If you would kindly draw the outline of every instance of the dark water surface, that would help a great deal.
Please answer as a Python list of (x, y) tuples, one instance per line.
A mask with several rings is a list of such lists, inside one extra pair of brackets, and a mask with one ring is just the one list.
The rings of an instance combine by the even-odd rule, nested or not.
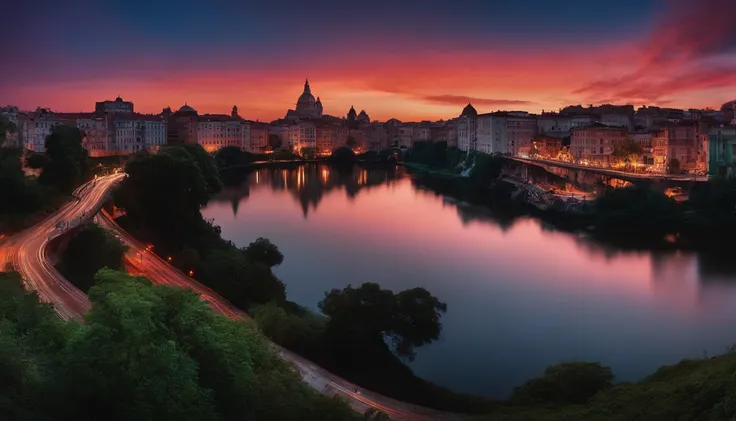
[(261, 169), (250, 174), (242, 187), (225, 191), (202, 212), (222, 227), (222, 236), (242, 247), (261, 235), (276, 243), (286, 257), (276, 273), (287, 285), (288, 298), (314, 310), (327, 290), (372, 280), (395, 291), (422, 286), (448, 304), (441, 340), (420, 350), (411, 367), (422, 377), (455, 390), (500, 397), (530, 377), (538, 375), (550, 364), (574, 360), (599, 361), (612, 367), (618, 380), (637, 380), (664, 364), (674, 363), (684, 358), (718, 354), (736, 341), (736, 265), (723, 264), (736, 259), (667, 252), (626, 252), (600, 246), (574, 235), (545, 228), (538, 220), (521, 218), (500, 223), (486, 210), (450, 200), (418, 188), (402, 170), (357, 170), (345, 175), (321, 166), (307, 166), (291, 169)]

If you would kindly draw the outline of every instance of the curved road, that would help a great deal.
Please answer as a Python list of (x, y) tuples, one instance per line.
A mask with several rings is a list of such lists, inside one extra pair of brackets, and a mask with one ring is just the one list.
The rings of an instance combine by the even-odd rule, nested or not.
[[(115, 174), (98, 178), (83, 185), (74, 192), (75, 200), (65, 205), (58, 211), (41, 222), (0, 243), (0, 265), (10, 263), (23, 277), (26, 287), (36, 291), (42, 301), (52, 303), (62, 318), (81, 320), (90, 307), (90, 303), (86, 295), (65, 279), (51, 264), (47, 250), (50, 241), (88, 220), (100, 210), (111, 188), (123, 178), (125, 174)], [(327, 395), (339, 395), (346, 399), (353, 409), (361, 413), (371, 407), (388, 414), (392, 420), (422, 421), (439, 420), (460, 420), (459, 416), (405, 403), (364, 390), (330, 373), (311, 362), (275, 344), (270, 344), (284, 360), (291, 362), (301, 375), (303, 380), (320, 393)], [(216, 293), (180, 271), (153, 253), (148, 248), (119, 227), (104, 210), (95, 217), (98, 224), (113, 233), (130, 248), (126, 255), (126, 265), (131, 271), (148, 277), (152, 282), (191, 289), (209, 303), (214, 310), (230, 318), (251, 320), (248, 315), (236, 308)]]
[[(423, 421), (436, 420), (456, 420), (461, 419), (457, 415), (420, 407), (379, 395), (362, 389), (332, 374), (313, 363), (272, 342), (271, 345), (284, 360), (291, 362), (300, 373), (304, 381), (319, 392), (328, 395), (338, 395), (346, 399), (355, 410), (362, 413), (370, 407), (385, 412), (394, 420)], [(248, 315), (234, 306), (215, 292), (185, 274), (151, 251), (147, 246), (140, 242), (117, 225), (108, 213), (103, 210), (96, 217), (97, 224), (110, 231), (129, 248), (125, 256), (127, 267), (132, 268), (134, 273), (145, 276), (155, 283), (190, 289), (196, 293), (216, 311), (232, 319), (252, 320)]]
[(41, 301), (53, 303), (56, 310), (62, 318), (81, 320), (84, 313), (91, 308), (87, 296), (64, 278), (48, 260), (47, 247), (51, 241), (70, 229), (78, 226), (93, 216), (106, 200), (109, 189), (123, 178), (121, 173), (102, 177), (84, 184), (74, 192), (75, 199), (44, 220), (7, 240), (2, 253), (6, 264), (11, 263), (14, 269), (22, 275), (26, 288), (36, 291)]

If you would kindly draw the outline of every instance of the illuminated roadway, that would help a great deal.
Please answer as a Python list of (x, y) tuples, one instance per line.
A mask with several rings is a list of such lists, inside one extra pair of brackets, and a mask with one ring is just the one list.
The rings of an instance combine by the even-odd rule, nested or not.
[(87, 220), (97, 211), (106, 200), (109, 188), (122, 179), (122, 173), (102, 177), (84, 184), (74, 192), (75, 199), (65, 204), (56, 212), (37, 224), (8, 239), (3, 245), (1, 254), (3, 266), (9, 263), (22, 275), (26, 288), (37, 292), (41, 301), (53, 303), (56, 310), (62, 318), (80, 320), (85, 312), (90, 309), (90, 303), (86, 295), (63, 277), (54, 267), (48, 258), (47, 248), (50, 241)]
[[(275, 344), (270, 344), (284, 360), (291, 362), (300, 373), (303, 381), (321, 393), (330, 395), (335, 394), (347, 399), (353, 409), (361, 413), (371, 407), (386, 413), (393, 420), (423, 421), (427, 420), (456, 420), (461, 418), (456, 415), (420, 407), (369, 392), (330, 373), (311, 362)], [(252, 320), (246, 313), (234, 307), (217, 293), (188, 276), (151, 251), (148, 246), (138, 241), (115, 223), (108, 213), (103, 210), (96, 217), (97, 224), (113, 233), (129, 248), (125, 256), (127, 267), (132, 268), (132, 272), (145, 276), (155, 283), (191, 289), (210, 305), (212, 309), (232, 319)]]
[[(75, 199), (41, 222), (12, 237), (0, 242), (0, 263), (5, 267), (8, 262), (22, 275), (26, 288), (36, 291), (42, 301), (51, 303), (62, 318), (81, 320), (85, 312), (90, 309), (90, 303), (86, 295), (65, 279), (50, 262), (47, 248), (50, 241), (86, 221), (99, 210), (108, 197), (109, 189), (124, 178), (124, 174), (113, 174), (84, 184), (74, 192)], [(371, 407), (388, 414), (392, 420), (420, 421), (439, 420), (459, 420), (459, 416), (413, 405), (382, 396), (363, 389), (332, 374), (301, 357), (275, 344), (270, 344), (280, 357), (289, 362), (297, 369), (305, 383), (324, 395), (338, 395), (346, 399), (353, 409), (361, 413)], [(242, 319), (253, 322), (249, 316), (212, 291), (159, 257), (117, 225), (107, 213), (103, 211), (95, 216), (96, 222), (102, 227), (112, 232), (129, 248), (125, 256), (125, 264), (133, 273), (145, 276), (155, 283), (192, 289), (216, 311), (232, 319)]]

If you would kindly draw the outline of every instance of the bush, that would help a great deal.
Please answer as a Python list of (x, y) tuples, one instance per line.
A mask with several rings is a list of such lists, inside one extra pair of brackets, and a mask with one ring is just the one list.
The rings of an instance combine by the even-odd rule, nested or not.
[(542, 376), (528, 381), (520, 387), (515, 389), (511, 398), (512, 402), (522, 404), (537, 404), (541, 403), (556, 404), (581, 404), (588, 401), (599, 392), (612, 387), (613, 375), (610, 368), (602, 366), (598, 363), (574, 362), (565, 363), (548, 367)]

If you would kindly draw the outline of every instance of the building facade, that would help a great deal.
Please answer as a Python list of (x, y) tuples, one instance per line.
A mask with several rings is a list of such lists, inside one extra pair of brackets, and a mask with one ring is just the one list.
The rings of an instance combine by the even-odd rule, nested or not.
[(707, 144), (707, 152), (708, 165), (707, 172), (710, 177), (723, 177), (730, 178), (736, 176), (736, 125), (725, 125), (713, 128), (708, 135)]
[(698, 156), (696, 145), (698, 135), (696, 126), (688, 124), (686, 125), (675, 125), (661, 129), (652, 137), (652, 146), (653, 164), (656, 170), (663, 172), (668, 172), (679, 169), (685, 171), (695, 170), (697, 166)]
[(95, 113), (100, 114), (134, 114), (134, 106), (133, 102), (123, 101), (121, 97), (117, 97), (114, 101), (106, 100), (107, 101), (96, 102), (95, 107)]
[(509, 153), (508, 145), (509, 147), (507, 128), (507, 116), (502, 113), (489, 113), (478, 115), (475, 120), (475, 132), (476, 141), (474, 150), (488, 154), (500, 154), (505, 155)]
[(234, 116), (205, 114), (199, 117), (197, 128), (197, 141), (207, 152), (212, 152), (224, 147), (231, 146), (243, 149), (243, 123), (241, 119)]
[(524, 150), (527, 154), (537, 133), (538, 124), (535, 117), (508, 115), (506, 119), (507, 147), (507, 153), (513, 156), (519, 156)]
[(611, 127), (598, 123), (583, 127), (576, 127), (571, 130), (571, 136), (570, 153), (575, 161), (584, 165), (601, 166), (609, 166), (612, 162), (612, 156), (615, 146), (622, 145), (627, 141), (628, 136), (628, 132), (625, 128)]

